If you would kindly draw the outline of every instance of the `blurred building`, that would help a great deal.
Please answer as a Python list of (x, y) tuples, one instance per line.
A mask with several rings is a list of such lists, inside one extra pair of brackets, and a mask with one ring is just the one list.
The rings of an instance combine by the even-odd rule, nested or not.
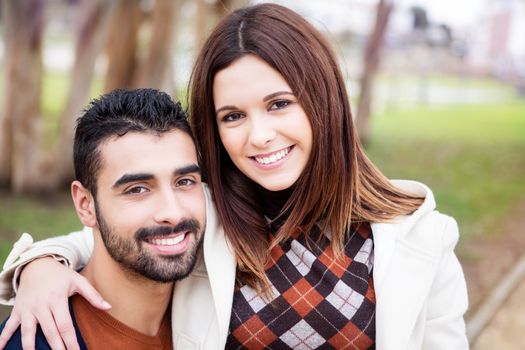
[(497, 1), (488, 1), (482, 17), (470, 30), (469, 34), (469, 38), (471, 42), (468, 58), (470, 64), (480, 70), (506, 80), (513, 81), (525, 79), (525, 41), (522, 34), (525, 33), (525, 2), (521, 0), (499, 0)]

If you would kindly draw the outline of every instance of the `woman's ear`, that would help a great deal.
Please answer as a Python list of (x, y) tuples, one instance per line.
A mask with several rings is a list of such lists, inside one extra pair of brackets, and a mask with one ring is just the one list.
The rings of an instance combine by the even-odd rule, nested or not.
[(97, 223), (94, 198), (90, 191), (86, 188), (78, 181), (74, 180), (71, 185), (71, 193), (77, 214), (80, 220), (84, 226), (91, 227), (95, 227)]

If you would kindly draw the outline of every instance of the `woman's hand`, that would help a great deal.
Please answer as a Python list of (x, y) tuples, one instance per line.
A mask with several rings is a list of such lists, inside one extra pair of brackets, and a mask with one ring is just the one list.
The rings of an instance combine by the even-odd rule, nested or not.
[(95, 307), (105, 310), (112, 308), (84, 277), (50, 257), (44, 257), (36, 260), (27, 265), (21, 273), (19, 287), (12, 312), (0, 337), (0, 349), (3, 349), (17, 328), (21, 326), (23, 350), (35, 349), (35, 338), (37, 323), (40, 325), (47, 340), (52, 349), (80, 349), (77, 340), (68, 305), (68, 298), (75, 293), (79, 293)]

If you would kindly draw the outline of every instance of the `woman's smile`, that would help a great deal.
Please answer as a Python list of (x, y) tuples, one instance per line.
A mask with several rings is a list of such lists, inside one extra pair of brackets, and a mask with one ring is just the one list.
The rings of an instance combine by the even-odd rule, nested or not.
[(249, 157), (255, 160), (259, 165), (272, 165), (286, 158), (293, 148), (295, 146), (291, 146), (271, 153), (263, 154), (259, 154), (255, 156)]

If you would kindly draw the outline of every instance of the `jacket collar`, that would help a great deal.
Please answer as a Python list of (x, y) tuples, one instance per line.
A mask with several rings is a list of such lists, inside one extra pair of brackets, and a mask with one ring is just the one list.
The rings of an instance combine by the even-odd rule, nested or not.
[(376, 288), (380, 287), (393, 255), (396, 242), (405, 238), (408, 233), (420, 219), (424, 215), (434, 210), (436, 205), (432, 191), (425, 185), (419, 182), (403, 180), (392, 180), (391, 183), (396, 187), (409, 193), (424, 197), (424, 202), (413, 214), (409, 215), (400, 216), (389, 222), (371, 224), (374, 240), (374, 281)]
[(220, 343), (224, 343), (229, 332), (229, 325), (234, 292), (236, 265), (236, 261), (235, 256), (226, 239), (222, 227), (219, 222), (207, 185), (203, 184), (206, 201), (206, 228), (203, 245), (204, 259), (216, 310), (219, 333), (222, 338)]
[(395, 186), (405, 191), (426, 197), (423, 203), (412, 215), (399, 217), (388, 223), (375, 223), (371, 225), (374, 238), (374, 269), (373, 276), (376, 294), (376, 344), (378, 349), (406, 349), (411, 335), (432, 283), (439, 257), (433, 250), (423, 249), (411, 241), (411, 232), (422, 218), (436, 207), (432, 193), (429, 188), (422, 184), (410, 181), (391, 181)]

